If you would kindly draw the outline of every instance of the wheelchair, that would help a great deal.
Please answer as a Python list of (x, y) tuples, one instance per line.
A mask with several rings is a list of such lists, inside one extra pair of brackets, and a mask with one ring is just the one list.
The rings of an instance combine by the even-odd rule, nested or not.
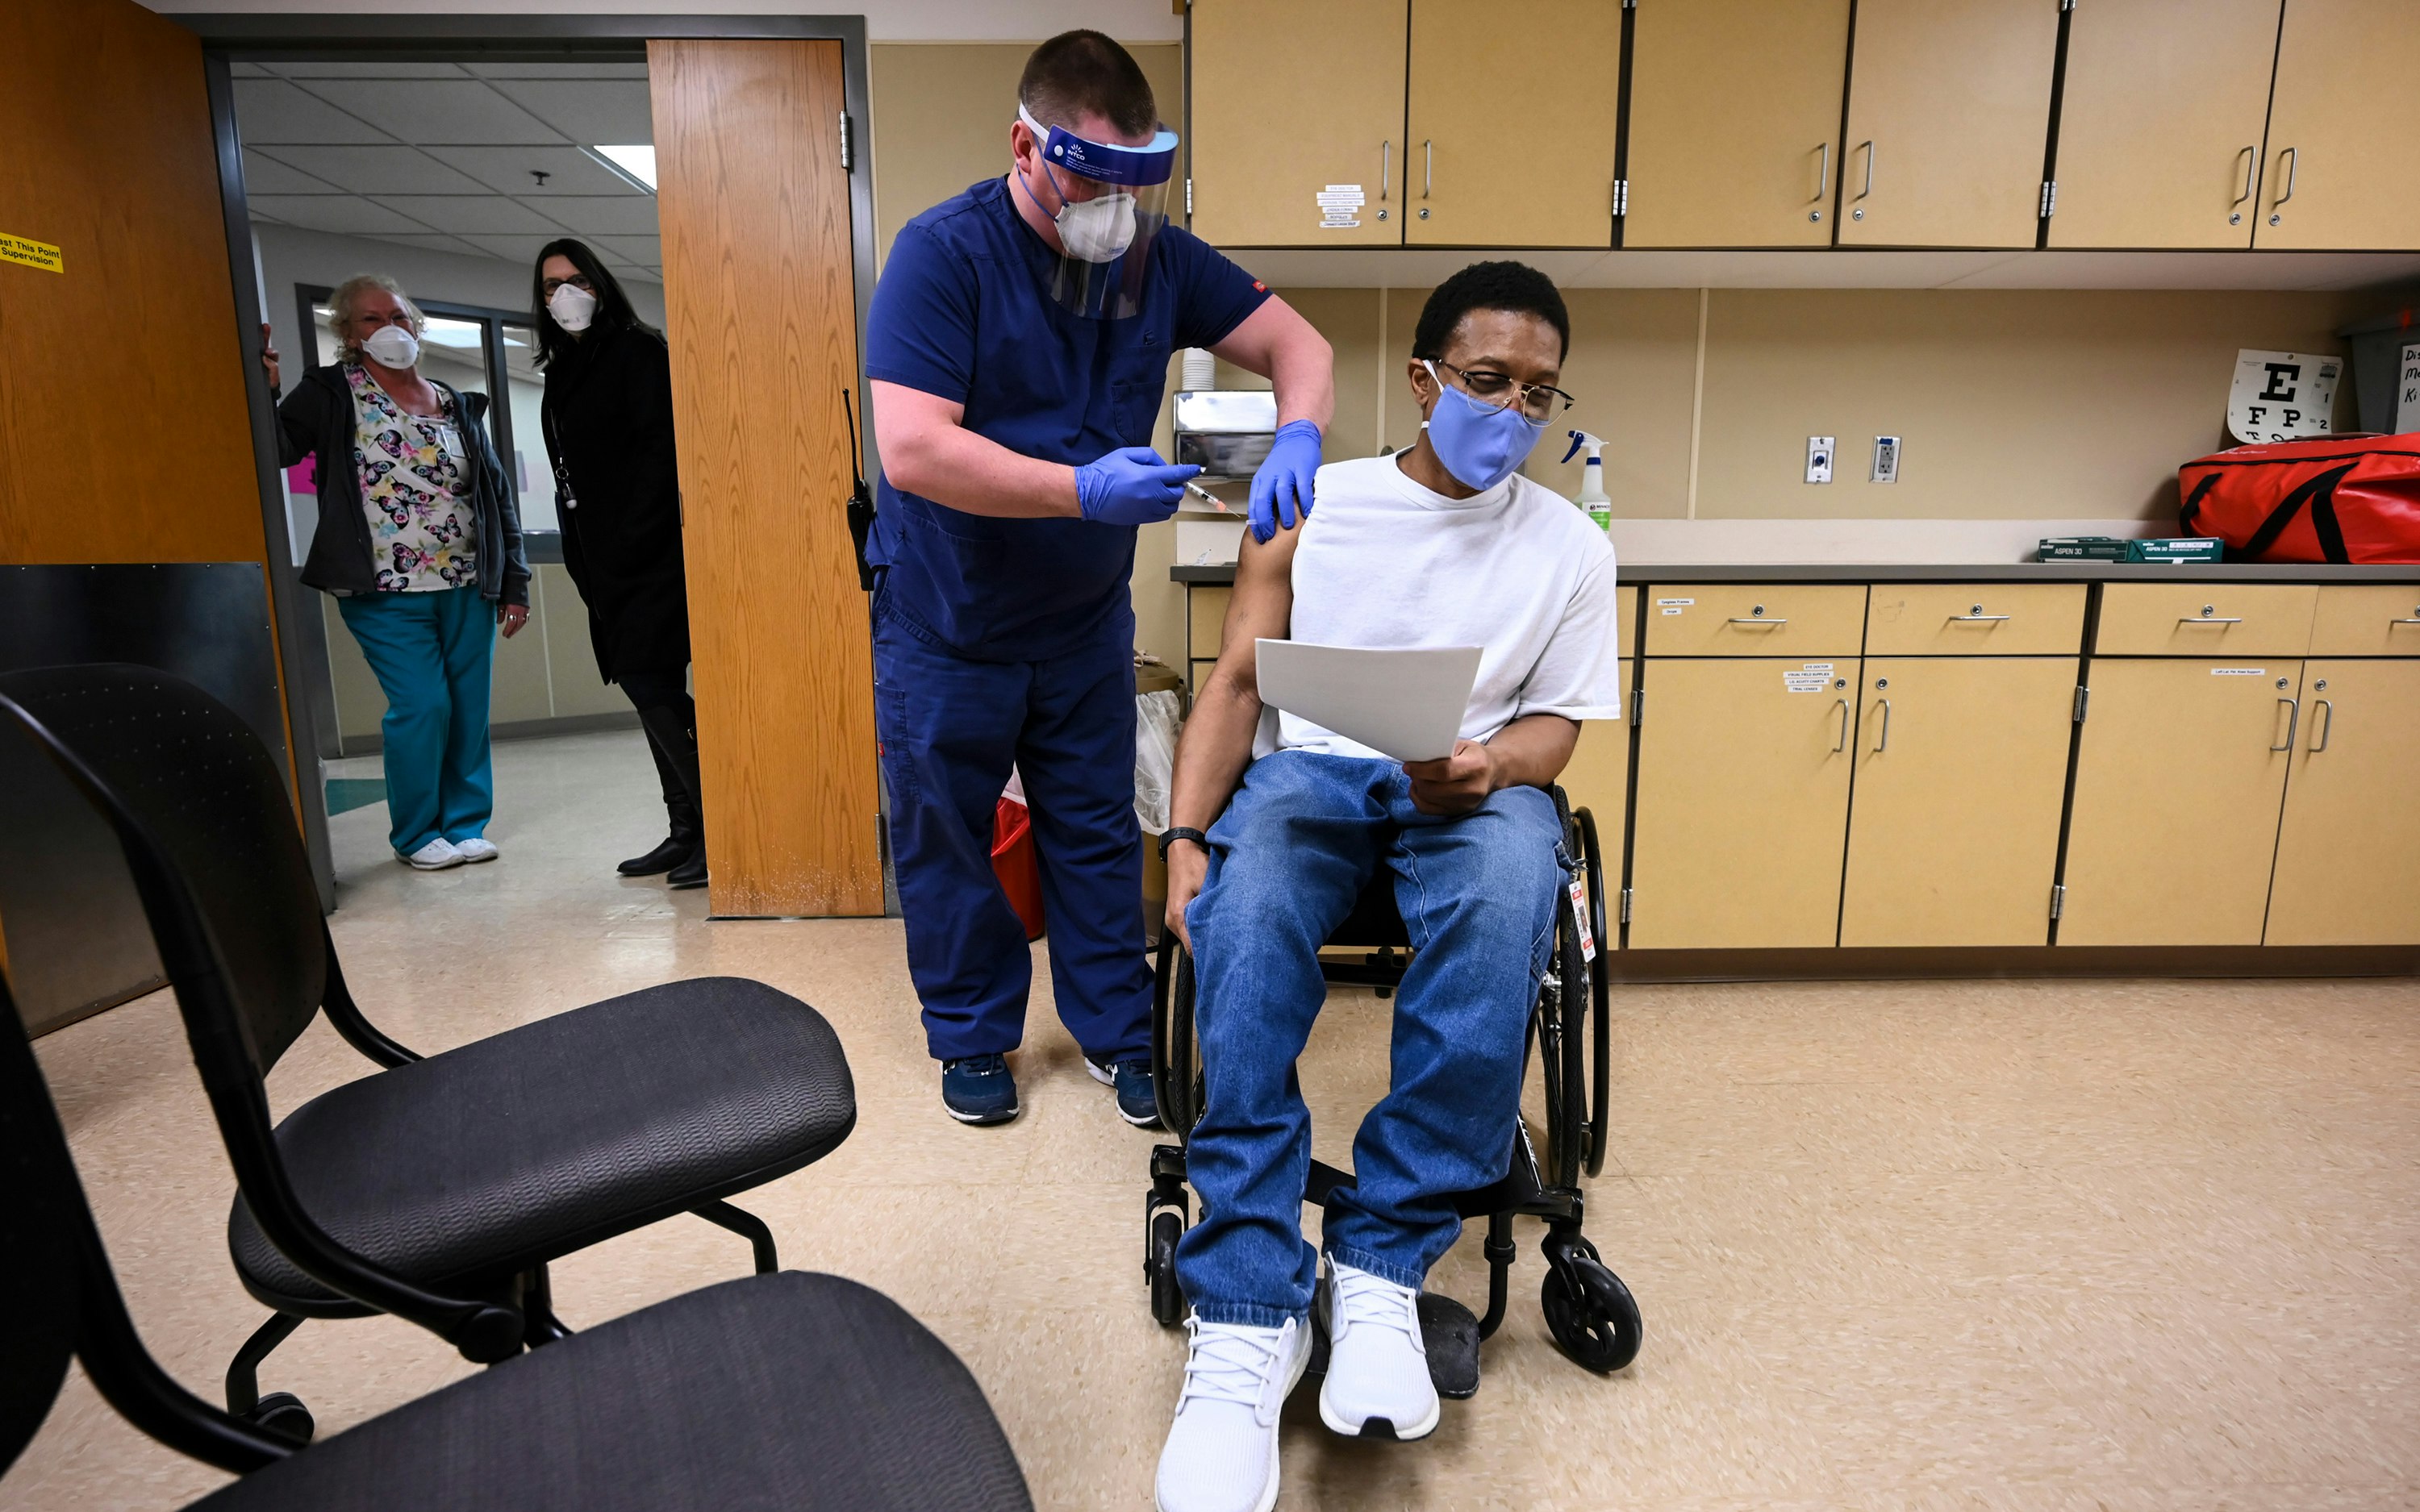
[[(1595, 823), (1588, 809), (1573, 810), (1559, 786), (1552, 791), (1568, 854), (1579, 864), (1579, 876), (1559, 897), (1554, 945), (1530, 1019), (1523, 1083), (1534, 1064), (1545, 1093), (1543, 1139), (1533, 1140), (1527, 1113), (1516, 1122), (1510, 1170), (1500, 1181), (1454, 1199), (1464, 1219), (1484, 1218), (1489, 1298), (1483, 1318), (1441, 1294), (1423, 1291), (1418, 1305), (1439, 1395), (1463, 1399), (1476, 1393), (1480, 1341), (1495, 1334), (1506, 1313), (1515, 1217), (1544, 1219), (1542, 1309), (1553, 1338), (1572, 1361), (1600, 1375), (1620, 1370), (1635, 1358), (1642, 1343), (1641, 1314), (1627, 1288), (1583, 1233), (1582, 1177), (1601, 1171), (1607, 1141), (1610, 1047), (1607, 976), (1595, 958), (1608, 940), (1605, 875)], [(1177, 1244), (1189, 1221), (1186, 1141), (1202, 1114), (1204, 1092), (1195, 1031), (1192, 960), (1172, 932), (1164, 932), (1158, 948), (1152, 1047), (1154, 1085), (1162, 1119), (1178, 1142), (1156, 1146), (1151, 1155), (1144, 1267), (1154, 1316), (1161, 1325), (1176, 1325), (1186, 1309), (1173, 1265)], [(1391, 873), (1382, 867), (1322, 953), (1322, 974), (1329, 983), (1373, 987), (1381, 1000), (1391, 996), (1411, 961), (1409, 938), (1393, 900)], [(1313, 1159), (1304, 1200), (1320, 1207), (1351, 1174)], [(1324, 1366), (1325, 1331), (1314, 1332), (1313, 1374)]]

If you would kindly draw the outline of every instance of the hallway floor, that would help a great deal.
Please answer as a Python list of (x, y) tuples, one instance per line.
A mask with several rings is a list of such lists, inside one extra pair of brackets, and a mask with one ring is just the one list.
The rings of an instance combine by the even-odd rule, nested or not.
[[(1327, 1435), (1306, 1391), (1287, 1412), (1284, 1508), (1749, 1508), (2297, 1509), (2420, 1506), (2420, 983), (2349, 982), (2000, 982), (1676, 986), (1617, 989), (1614, 1154), (1590, 1194), (1590, 1233), (1644, 1308), (1647, 1346), (1628, 1372), (1600, 1380), (1562, 1360), (1538, 1315), (1536, 1227), (1524, 1223), (1509, 1321), (1486, 1350), (1483, 1389), (1419, 1445), (1364, 1445)], [(894, 920), (706, 923), (706, 895), (615, 878), (611, 865), (661, 837), (652, 769), (635, 733), (499, 745), (496, 864), (419, 875), (389, 858), (381, 803), (334, 819), (342, 905), (333, 923), (356, 995), (390, 1034), (431, 1051), (639, 986), (707, 972), (758, 976), (814, 1003), (840, 1030), (861, 1089), (860, 1127), (833, 1157), (738, 1199), (772, 1223), (786, 1266), (841, 1273), (889, 1290), (960, 1352), (992, 1396), (1043, 1508), (1143, 1508), (1185, 1357), (1182, 1335), (1151, 1324), (1139, 1262), (1148, 1134), (1124, 1126), (1050, 1014), (1041, 957), (1017, 1123), (961, 1129), (939, 1110)], [(262, 1316), (233, 1277), (223, 1239), (232, 1182), (164, 992), (47, 1037), (39, 1047), (130, 1303), (151, 1348), (192, 1389), (215, 1399), (225, 1361)], [(77, 1377), (0, 1494), (12, 1512), (174, 1508), (225, 1478), (138, 1436)], [(263, 1388), (300, 1394), (328, 1434), (472, 1370), (436, 1339), (389, 1319), (310, 1323), (263, 1368)], [(686, 1217), (597, 1246), (554, 1268), (559, 1310), (575, 1328), (749, 1268), (743, 1242)], [(1383, 1005), (1340, 993), (1302, 1068), (1323, 1157), (1339, 1162), (1386, 1075)], [(369, 1069), (319, 1022), (271, 1078), (278, 1113)], [(1473, 1229), (1433, 1282), (1476, 1302), (1484, 1275)]]

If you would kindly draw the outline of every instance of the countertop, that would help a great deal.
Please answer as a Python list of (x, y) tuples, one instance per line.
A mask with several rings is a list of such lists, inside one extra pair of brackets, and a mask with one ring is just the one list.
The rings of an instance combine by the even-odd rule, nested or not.
[[(2367, 564), (2230, 563), (2133, 563), (2085, 561), (2009, 563), (1808, 563), (1651, 564), (1623, 569), (1619, 578), (1622, 583), (1809, 582), (2084, 582), (2109, 581), (2309, 582), (2335, 584), (2420, 582), (2420, 563)], [(1171, 566), (1171, 580), (1184, 585), (1232, 586), (1235, 568), (1231, 564)]]

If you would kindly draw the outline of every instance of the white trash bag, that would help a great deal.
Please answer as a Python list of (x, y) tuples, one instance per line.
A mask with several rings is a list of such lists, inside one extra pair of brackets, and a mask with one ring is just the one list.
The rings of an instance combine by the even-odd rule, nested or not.
[(1153, 835), (1162, 833), (1169, 825), (1174, 752), (1183, 722), (1179, 696), (1175, 691), (1159, 691), (1137, 695), (1137, 735), (1134, 778), (1136, 811), (1143, 832)]

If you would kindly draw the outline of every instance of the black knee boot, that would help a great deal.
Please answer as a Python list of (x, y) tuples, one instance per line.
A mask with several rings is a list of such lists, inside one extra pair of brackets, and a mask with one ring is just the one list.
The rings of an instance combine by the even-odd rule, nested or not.
[(660, 704), (640, 709), (641, 720), (663, 767), (675, 780), (678, 799), (686, 810), (675, 809), (675, 787), (666, 786), (667, 810), (673, 814), (673, 839), (682, 839), (685, 828), (690, 843), (685, 856), (668, 870), (667, 886), (676, 888), (705, 886), (707, 872), (702, 804), (700, 800), (700, 766), (693, 722), (693, 705), (682, 709)]
[[(665, 753), (653, 731), (648, 729), (648, 748), (659, 775), (660, 790), (668, 819), (668, 837), (648, 853), (619, 862), (617, 870), (621, 875), (635, 877), (661, 874), (677, 867), (690, 858), (702, 845), (703, 826), (699, 810), (678, 768)], [(646, 715), (642, 711), (643, 728), (647, 728)]]

